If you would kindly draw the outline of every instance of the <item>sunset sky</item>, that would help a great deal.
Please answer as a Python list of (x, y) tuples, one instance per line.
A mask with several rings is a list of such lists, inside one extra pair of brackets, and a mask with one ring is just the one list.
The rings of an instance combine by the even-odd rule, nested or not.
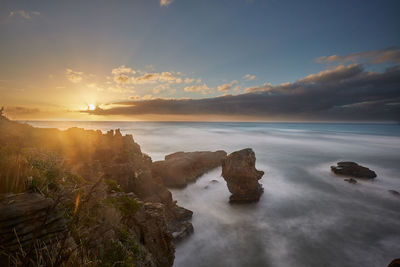
[(400, 121), (400, 0), (293, 1), (275, 0), (111, 0), (82, 1), (2, 0), (0, 4), (0, 102), (9, 118), (27, 120), (131, 120), (314, 121)]

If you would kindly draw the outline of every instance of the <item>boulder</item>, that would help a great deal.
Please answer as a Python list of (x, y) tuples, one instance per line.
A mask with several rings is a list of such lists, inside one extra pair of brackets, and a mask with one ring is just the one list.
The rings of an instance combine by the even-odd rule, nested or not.
[(255, 164), (256, 159), (255, 154), (251, 148), (247, 148), (239, 151), (234, 152), (227, 156), (225, 160), (222, 163), (222, 175), (226, 182), (229, 190), (232, 194), (230, 197), (230, 202), (253, 202), (258, 201), (263, 191), (263, 187), (257, 182), (265, 173), (256, 169)]
[(188, 183), (193, 182), (200, 176), (214, 168), (221, 166), (222, 160), (226, 157), (227, 153), (221, 150), (214, 152), (207, 151), (193, 152), (178, 152), (165, 156), (165, 160), (153, 162), (152, 167), (152, 173), (153, 177), (161, 179), (166, 187), (184, 188)]
[(337, 166), (331, 166), (331, 171), (338, 175), (342, 175), (347, 176), (364, 179), (372, 179), (376, 177), (377, 176), (375, 172), (366, 167), (356, 164), (358, 163), (352, 162), (339, 162), (338, 161)]

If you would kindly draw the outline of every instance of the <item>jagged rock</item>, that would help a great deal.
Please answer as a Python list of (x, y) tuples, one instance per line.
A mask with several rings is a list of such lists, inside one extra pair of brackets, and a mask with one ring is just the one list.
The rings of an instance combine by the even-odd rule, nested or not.
[(265, 173), (256, 169), (255, 164), (256, 159), (255, 154), (251, 148), (241, 150), (231, 153), (222, 163), (222, 175), (226, 181), (229, 190), (232, 194), (230, 197), (230, 202), (251, 202), (258, 201), (263, 191), (263, 187), (257, 182)]
[(175, 244), (188, 236), (194, 232), (194, 230), (193, 225), (189, 222), (185, 221), (176, 226), (171, 231), (174, 241)]
[(353, 178), (347, 178), (349, 179), (344, 179), (344, 181), (345, 181), (352, 184), (356, 184), (357, 182), (357, 180)]
[[(145, 247), (153, 257), (158, 266), (171, 266), (173, 262), (173, 241), (172, 232), (176, 232), (177, 238), (193, 231), (193, 227), (190, 222), (192, 212), (179, 207), (172, 198), (172, 194), (165, 186), (161, 177), (152, 176), (152, 161), (150, 157), (143, 153), (131, 135), (122, 136), (120, 130), (111, 130), (104, 134), (100, 131), (86, 130), (74, 127), (64, 131), (56, 129), (35, 128), (29, 125), (6, 120), (0, 120), (0, 146), (6, 145), (11, 147), (28, 148), (32, 150), (44, 151), (54, 153), (63, 159), (63, 167), (69, 170), (73, 175), (93, 183), (101, 177), (105, 180), (112, 180), (116, 182), (115, 188), (108, 189), (112, 194), (133, 192), (136, 197), (146, 204), (137, 214), (137, 221), (132, 223), (131, 227), (136, 229), (142, 241), (146, 243)], [(101, 229), (107, 226), (104, 221), (96, 227)], [(0, 211), (0, 218), (7, 218), (7, 214)], [(27, 231), (36, 225), (33, 223), (26, 226)], [(1, 231), (0, 238), (4, 238)], [(159, 204), (163, 208), (157, 208)], [(0, 246), (4, 241), (0, 240)]]
[(176, 243), (181, 240), (193, 233), (193, 226), (190, 220), (192, 218), (193, 212), (189, 210), (182, 207), (176, 205), (172, 210), (173, 210), (173, 218), (170, 219), (168, 223), (168, 228), (169, 230), (172, 234), (174, 243)]
[(20, 194), (3, 195), (0, 199), (0, 262), (2, 262), (1, 255), (1, 250), (5, 253), (12, 253), (15, 251), (31, 247), (33, 243), (40, 240), (41, 243), (45, 244), (68, 237), (66, 223), (62, 214), (55, 205), (54, 201), (50, 198), (46, 198), (37, 193), (22, 193)]
[(395, 190), (388, 190), (388, 192), (395, 196), (396, 196), (400, 197), (400, 192), (399, 192)]
[(152, 255), (155, 260), (157, 266), (172, 266), (174, 261), (174, 256), (175, 248), (173, 244), (173, 237), (168, 229), (165, 213), (166, 213), (164, 205), (160, 203), (144, 203), (141, 209), (136, 212), (133, 219), (132, 226), (138, 237), (140, 242)]
[(389, 263), (388, 267), (400, 267), (400, 258), (398, 258), (393, 260), (392, 260), (390, 264)]
[(152, 167), (152, 173), (154, 177), (159, 177), (166, 186), (180, 188), (185, 187), (190, 182), (194, 181), (206, 172), (221, 165), (221, 161), (226, 157), (226, 152), (221, 150), (214, 152), (205, 151), (195, 152), (178, 152), (165, 156), (165, 160), (153, 162)]
[(366, 167), (356, 164), (358, 163), (352, 162), (339, 162), (338, 161), (337, 166), (331, 166), (331, 171), (338, 175), (350, 176), (352, 177), (364, 179), (372, 179), (376, 177), (377, 176), (375, 172), (371, 170)]

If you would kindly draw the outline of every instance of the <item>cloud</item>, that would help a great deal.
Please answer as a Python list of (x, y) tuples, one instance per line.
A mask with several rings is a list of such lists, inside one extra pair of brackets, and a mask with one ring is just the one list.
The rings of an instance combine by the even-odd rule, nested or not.
[(20, 106), (9, 106), (5, 108), (5, 112), (10, 115), (29, 115), (38, 113), (41, 111), (37, 108), (33, 108)]
[(173, 3), (175, 1), (173, 0), (160, 0), (160, 6), (167, 6)]
[(15, 17), (17, 16), (22, 18), (26, 20), (29, 20), (36, 16), (39, 16), (40, 14), (40, 12), (36, 11), (30, 11), (18, 10), (16, 11), (12, 11), (9, 13), (9, 17)]
[(184, 81), (184, 83), (188, 84), (193, 83), (196, 81), (194, 78), (185, 78)]
[(140, 98), (140, 96), (138, 95), (134, 95), (136, 96), (129, 96), (129, 99), (132, 100), (139, 100)]
[(213, 90), (211, 89), (213, 88), (209, 88), (205, 83), (203, 85), (189, 86), (184, 88), (184, 91), (187, 92), (202, 92), (200, 93), (205, 94)]
[(162, 72), (160, 73), (146, 73), (141, 76), (133, 78), (133, 83), (137, 84), (154, 83), (159, 82), (164, 83), (162, 82), (175, 83), (181, 83), (182, 79), (181, 78), (174, 75), (173, 73), (169, 72)]
[(152, 89), (153, 94), (158, 94), (167, 90), (170, 89), (170, 85), (168, 83), (166, 84), (161, 84), (157, 86)]
[(131, 78), (130, 75), (136, 73), (136, 71), (124, 65), (119, 66), (119, 67), (112, 69), (111, 73), (113, 74), (113, 80), (118, 84), (128, 84), (131, 82)]
[(152, 95), (151, 94), (148, 94), (144, 95), (141, 99), (145, 100), (149, 100), (152, 99)]
[(239, 81), (235, 80), (230, 83), (224, 84), (220, 86), (218, 86), (218, 91), (223, 92), (224, 92), (228, 91), (232, 89), (234, 85), (238, 84), (238, 82)]
[(343, 56), (337, 55), (325, 56), (317, 58), (315, 62), (321, 63), (342, 62), (340, 63), (351, 62), (356, 62), (365, 61), (373, 64), (386, 63), (400, 63), (400, 47), (389, 47), (389, 48), (378, 50), (373, 50), (355, 53), (350, 54)]
[(66, 69), (66, 77), (70, 82), (75, 83), (80, 83), (83, 79), (83, 72), (74, 71), (70, 69)]
[[(84, 111), (91, 114), (136, 116), (148, 114), (169, 115), (216, 115), (236, 117), (247, 116), (254, 119), (269, 120), (330, 120), (353, 121), (357, 120), (376, 121), (400, 121), (400, 65), (386, 69), (384, 72), (368, 72), (360, 65), (342, 66), (315, 74), (309, 75), (292, 83), (287, 83), (275, 86), (268, 84), (243, 94), (201, 99), (154, 99), (146, 101), (140, 101), (117, 103), (123, 105), (108, 110)], [(196, 87), (186, 91), (197, 91)]]
[(251, 81), (256, 79), (256, 76), (255, 75), (247, 74), (243, 76), (243, 79), (247, 81)]

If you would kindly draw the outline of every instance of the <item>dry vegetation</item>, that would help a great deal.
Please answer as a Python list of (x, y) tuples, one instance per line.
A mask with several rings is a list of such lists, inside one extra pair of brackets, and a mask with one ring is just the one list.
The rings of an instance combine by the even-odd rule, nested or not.
[[(111, 159), (123, 161), (135, 154), (141, 153), (139, 148), (132, 140), (120, 138), (108, 138), (100, 132), (75, 129), (64, 131), (53, 129), (38, 129), (31, 126), (10, 121), (0, 114), (0, 199), (11, 194), (26, 192), (36, 192), (46, 197), (54, 200), (54, 208), (62, 212), (66, 222), (67, 230), (60, 235), (56, 235), (51, 239), (45, 242), (39, 238), (34, 238), (28, 246), (20, 244), (17, 249), (12, 250), (0, 243), (0, 257), (7, 260), (9, 266), (153, 266), (146, 250), (138, 241), (138, 235), (129, 223), (134, 215), (142, 208), (141, 202), (131, 193), (122, 193), (121, 186), (114, 180), (104, 180), (104, 175), (97, 166), (100, 162)], [(18, 233), (14, 236), (18, 241)], [(39, 232), (45, 229), (35, 229)]]

